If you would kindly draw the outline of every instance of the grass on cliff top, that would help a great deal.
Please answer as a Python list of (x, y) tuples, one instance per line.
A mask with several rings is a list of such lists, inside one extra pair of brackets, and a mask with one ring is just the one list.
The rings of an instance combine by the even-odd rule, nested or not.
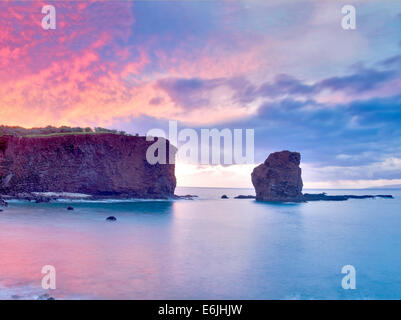
[[(49, 137), (56, 136), (75, 135), (88, 135), (103, 134), (107, 132), (62, 132), (64, 133), (59, 133), (41, 134), (34, 134), (22, 136), (25, 137), (31, 138), (34, 137)], [(116, 133), (111, 133), (114, 134), (118, 134)]]
[[(106, 134), (123, 135), (127, 136), (131, 136), (133, 135), (119, 133), (107, 132), (66, 132), (64, 133), (60, 133), (42, 134), (35, 134), (23, 136), (24, 137), (30, 138), (39, 137), (52, 137), (57, 136), (76, 135), (89, 135)], [(138, 136), (140, 135), (135, 135)]]

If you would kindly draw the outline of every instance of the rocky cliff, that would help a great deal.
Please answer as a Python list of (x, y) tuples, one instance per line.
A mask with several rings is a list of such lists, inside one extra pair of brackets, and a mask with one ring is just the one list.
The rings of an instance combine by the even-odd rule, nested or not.
[(263, 201), (302, 201), (302, 190), (303, 184), (301, 176), (300, 160), (301, 156), (298, 152), (283, 151), (270, 154), (263, 164), (260, 165), (255, 168), (252, 173), (252, 182), (255, 188), (256, 194), (256, 200)]
[[(28, 137), (0, 136), (0, 194), (15, 195), (20, 193), (41, 192), (59, 192), (82, 193), (103, 196), (121, 196), (145, 198), (163, 198), (173, 196), (176, 184), (175, 164), (149, 164), (146, 159), (146, 149), (154, 142), (148, 142), (145, 137), (129, 136), (117, 134), (72, 134), (49, 136)], [(176, 149), (167, 142), (167, 153), (172, 147), (175, 155)]]

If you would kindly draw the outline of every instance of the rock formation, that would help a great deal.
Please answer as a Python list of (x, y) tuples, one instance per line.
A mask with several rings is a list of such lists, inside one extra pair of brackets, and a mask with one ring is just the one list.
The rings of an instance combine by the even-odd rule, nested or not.
[[(146, 159), (147, 148), (154, 142), (147, 141), (145, 137), (106, 133), (98, 134), (70, 134), (30, 137), (0, 136), (0, 195), (16, 195), (24, 193), (41, 192), (60, 192), (79, 193), (109, 197), (115, 196), (145, 198), (164, 198), (173, 196), (176, 184), (175, 164), (150, 164)], [(167, 154), (171, 148), (171, 154), (175, 156), (176, 148), (172, 146), (166, 140)]]
[(5, 200), (0, 197), (0, 207), (3, 206), (3, 207), (7, 207), (8, 205), (8, 204)]
[(256, 200), (263, 201), (302, 201), (302, 189), (303, 185), (301, 175), (300, 161), (301, 155), (297, 152), (283, 151), (270, 154), (263, 164), (260, 165), (255, 168), (252, 173), (252, 182), (255, 188), (256, 194)]
[(306, 201), (345, 201), (351, 199), (371, 199), (378, 198), (393, 199), (393, 195), (327, 195), (326, 193), (312, 194), (305, 193), (304, 195), (303, 193), (303, 200)]
[(301, 176), (300, 159), (300, 153), (287, 151), (271, 153), (264, 163), (253, 169), (252, 176), (252, 182), (255, 188), (256, 196), (251, 196), (239, 195), (234, 199), (255, 199), (259, 201), (280, 202), (295, 202), (318, 201), (344, 201), (350, 199), (368, 199), (381, 198), (392, 199), (393, 195), (327, 195), (326, 193), (312, 194), (302, 194), (302, 190), (303, 184)]
[(239, 195), (233, 198), (236, 199), (255, 199), (256, 197), (257, 196), (249, 195)]

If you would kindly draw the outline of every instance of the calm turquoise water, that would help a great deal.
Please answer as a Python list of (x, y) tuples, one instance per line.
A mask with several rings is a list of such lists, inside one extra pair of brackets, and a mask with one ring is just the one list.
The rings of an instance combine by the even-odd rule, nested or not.
[[(24, 203), (13, 203), (0, 214), (0, 299), (9, 299), (14, 296), (31, 299), (45, 292), (41, 287), (41, 270), (44, 265), (53, 265), (56, 269), (57, 288), (49, 293), (59, 299), (334, 299), (401, 299), (401, 190), (338, 191), (326, 190), (330, 194), (393, 194), (396, 199), (378, 199), (350, 200), (343, 202), (316, 202), (296, 204), (274, 204), (258, 203), (253, 200), (220, 199), (221, 195), (253, 194), (253, 190), (178, 188), (177, 194), (196, 194), (201, 197), (197, 200), (96, 203), (74, 203), (75, 211), (66, 211), (67, 203), (38, 204)], [(345, 265), (353, 265), (356, 270), (356, 290), (343, 290), (341, 268)], [(104, 220), (109, 215), (117, 216), (118, 221), (110, 224)]]

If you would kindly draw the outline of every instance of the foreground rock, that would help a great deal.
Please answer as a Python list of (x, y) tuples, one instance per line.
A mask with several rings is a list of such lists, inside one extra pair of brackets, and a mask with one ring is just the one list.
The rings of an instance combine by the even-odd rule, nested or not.
[(0, 199), (0, 207), (7, 207), (8, 205), (8, 203), (4, 200), (1, 198)]
[(106, 218), (106, 221), (112, 221), (110, 222), (117, 221), (117, 218), (113, 216), (110, 216)]
[[(38, 192), (63, 192), (87, 194), (102, 197), (163, 198), (174, 196), (176, 180), (174, 173), (175, 169), (174, 164), (157, 164), (151, 165), (146, 159), (146, 151), (153, 141), (146, 141), (146, 137), (129, 136), (118, 134), (72, 134), (52, 136), (25, 137), (7, 136), (0, 136), (0, 194), (10, 195), (27, 194)], [(171, 156), (175, 155), (176, 149), (167, 142), (167, 161), (171, 150)], [(43, 198), (39, 199), (35, 198), (31, 199), (40, 202), (48, 201)]]
[(301, 175), (300, 161), (301, 157), (299, 152), (282, 151), (270, 154), (263, 164), (260, 165), (255, 168), (252, 173), (252, 182), (255, 188), (256, 194), (256, 200), (261, 201), (281, 202), (286, 201), (302, 201), (302, 189), (303, 185)]

